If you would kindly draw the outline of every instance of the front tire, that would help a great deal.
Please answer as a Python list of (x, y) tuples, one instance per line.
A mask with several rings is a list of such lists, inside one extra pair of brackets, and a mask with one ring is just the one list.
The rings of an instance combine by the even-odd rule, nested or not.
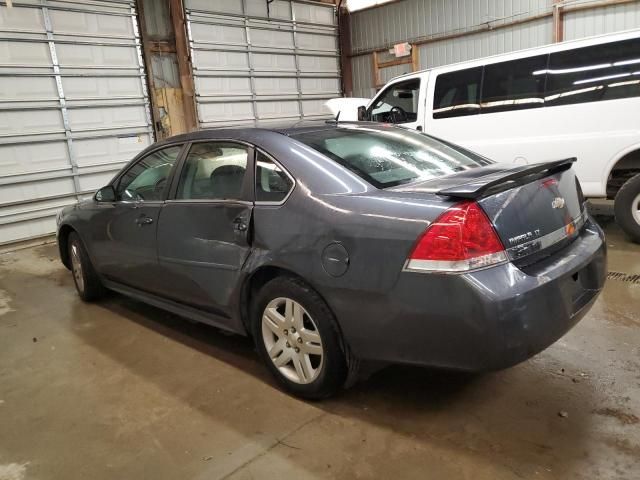
[(634, 242), (640, 243), (640, 174), (637, 174), (622, 185), (615, 198), (614, 207), (616, 222)]
[(94, 301), (104, 296), (105, 290), (92, 264), (81, 240), (76, 231), (69, 234), (68, 243), (69, 255), (71, 270), (77, 292), (83, 301), (88, 302)]
[(320, 296), (303, 282), (291, 277), (278, 277), (267, 283), (259, 292), (253, 305), (252, 324), (253, 334), (258, 352), (273, 375), (286, 390), (297, 396), (307, 399), (321, 399), (332, 395), (344, 385), (347, 374), (347, 365), (337, 325), (332, 313)]

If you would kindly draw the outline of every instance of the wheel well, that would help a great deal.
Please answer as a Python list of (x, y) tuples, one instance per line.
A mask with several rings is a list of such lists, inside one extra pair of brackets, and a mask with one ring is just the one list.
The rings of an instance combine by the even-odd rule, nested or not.
[(68, 245), (68, 240), (70, 233), (75, 231), (73, 228), (67, 225), (63, 225), (60, 229), (58, 235), (58, 242), (59, 254), (62, 262), (67, 269), (71, 269), (70, 268)]
[(251, 298), (256, 295), (259, 290), (267, 283), (273, 279), (280, 276), (290, 276), (304, 281), (300, 276), (289, 270), (274, 266), (263, 266), (256, 270), (244, 283), (241, 293), (241, 298), (240, 305), (242, 322), (247, 332), (252, 335), (250, 320), (251, 311), (250, 313)]
[(607, 180), (607, 199), (614, 199), (618, 191), (626, 181), (640, 173), (640, 150), (635, 150), (625, 155), (616, 163), (611, 171)]

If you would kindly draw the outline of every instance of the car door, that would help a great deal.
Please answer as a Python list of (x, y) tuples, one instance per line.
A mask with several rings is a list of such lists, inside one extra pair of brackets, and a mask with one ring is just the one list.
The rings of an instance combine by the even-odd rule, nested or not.
[(113, 182), (116, 195), (116, 201), (100, 205), (101, 209), (92, 222), (92, 236), (96, 261), (101, 274), (120, 283), (153, 293), (158, 291), (157, 275), (158, 271), (156, 234), (159, 216), (167, 194), (172, 172), (181, 153), (182, 145), (174, 145), (158, 149), (144, 156), (134, 163)]
[(253, 148), (246, 144), (229, 141), (203, 141), (192, 143), (173, 184), (170, 198), (163, 207), (158, 226), (158, 257), (164, 283), (164, 294), (179, 302), (205, 310), (223, 317), (230, 316), (230, 298), (240, 274), (240, 270), (250, 252), (249, 235), (253, 205)]
[(423, 130), (423, 125), (422, 119), (418, 114), (420, 105), (424, 103), (424, 93), (421, 87), (422, 83), (420, 76), (415, 76), (410, 78), (401, 80), (390, 84), (384, 88), (367, 109), (367, 118), (372, 121), (399, 124), (412, 129)]

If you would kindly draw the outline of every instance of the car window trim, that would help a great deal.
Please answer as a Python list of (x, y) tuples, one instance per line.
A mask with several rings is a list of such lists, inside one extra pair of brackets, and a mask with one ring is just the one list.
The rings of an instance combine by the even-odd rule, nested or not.
[[(193, 203), (201, 204), (210, 203), (233, 203), (245, 205), (253, 205), (253, 199), (252, 197), (254, 177), (253, 170), (255, 167), (254, 156), (255, 158), (255, 146), (248, 142), (231, 138), (209, 138), (205, 139), (188, 140), (185, 144), (185, 147), (176, 165), (176, 169), (173, 176), (165, 202), (174, 204)], [(240, 199), (180, 199), (176, 198), (179, 182), (186, 164), (188, 154), (192, 146), (198, 143), (233, 143), (247, 147), (247, 164), (245, 176), (243, 182)]]
[[(288, 170), (269, 153), (260, 148), (256, 147), (254, 155), (254, 161), (253, 174), (254, 178), (253, 187), (253, 201), (255, 205), (264, 206), (281, 206), (287, 201), (293, 192), (297, 184), (296, 180)], [(261, 201), (257, 200), (257, 194), (256, 190), (257, 186), (257, 154), (260, 153), (264, 155), (282, 170), (291, 181), (292, 185), (283, 200), (277, 202), (271, 201)]]
[[(143, 151), (136, 157), (118, 174), (111, 181), (108, 185), (111, 185), (117, 193), (117, 188), (123, 176), (125, 175), (140, 162), (149, 156), (163, 149), (175, 147), (180, 147), (181, 149), (168, 175), (168, 187), (172, 184), (176, 168), (185, 152), (184, 148), (187, 142), (182, 141), (174, 143), (160, 145), (148, 151)], [(152, 200), (148, 201), (142, 200), (116, 200), (108, 203), (114, 204), (131, 205), (136, 205), (141, 204), (150, 205), (154, 203), (163, 203), (168, 198), (169, 189), (166, 185), (162, 196), (162, 200)]]

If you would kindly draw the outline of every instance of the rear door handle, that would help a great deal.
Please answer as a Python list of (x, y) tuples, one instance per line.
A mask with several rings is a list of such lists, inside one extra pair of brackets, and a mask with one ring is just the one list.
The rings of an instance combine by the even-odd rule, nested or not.
[(136, 219), (136, 223), (138, 226), (142, 226), (152, 224), (154, 220), (152, 219), (154, 218), (143, 215)]
[(233, 220), (234, 228), (236, 231), (243, 232), (247, 230), (247, 225), (245, 222), (244, 218), (240, 217), (238, 217)]

